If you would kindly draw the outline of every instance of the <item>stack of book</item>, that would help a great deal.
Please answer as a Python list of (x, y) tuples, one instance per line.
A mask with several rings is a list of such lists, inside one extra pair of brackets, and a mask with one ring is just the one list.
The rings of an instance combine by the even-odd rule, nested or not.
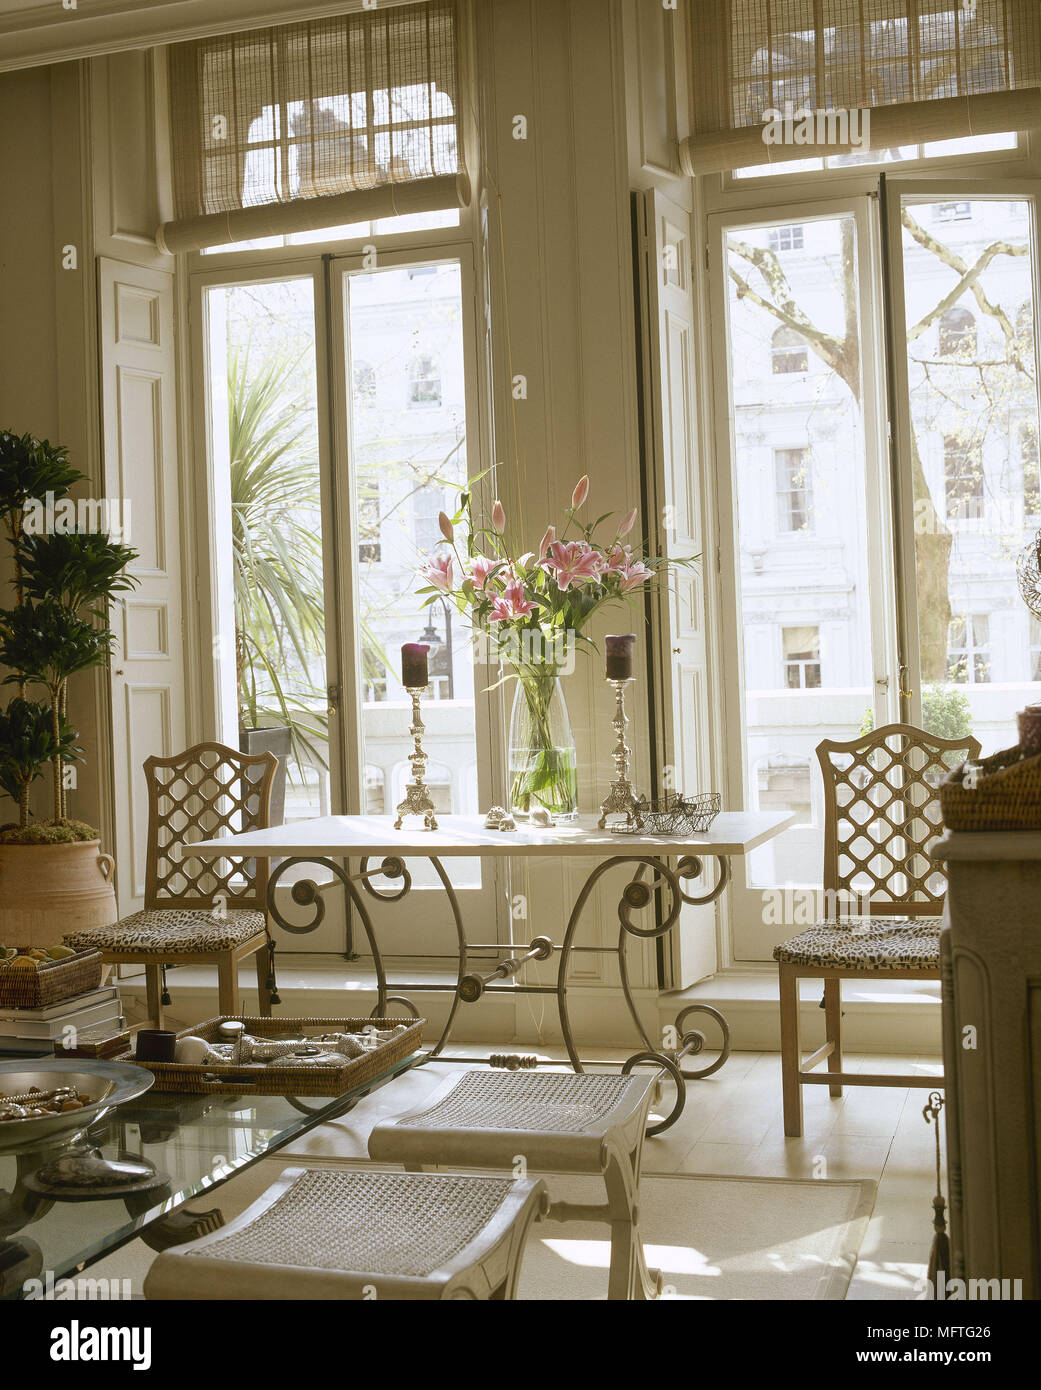
[(39, 1056), (61, 1053), (63, 1046), (75, 1050), (79, 1034), (104, 1028), (106, 1032), (116, 1033), (126, 1027), (116, 986), (101, 986), (50, 1005), (36, 1008), (0, 1008), (0, 1054)]

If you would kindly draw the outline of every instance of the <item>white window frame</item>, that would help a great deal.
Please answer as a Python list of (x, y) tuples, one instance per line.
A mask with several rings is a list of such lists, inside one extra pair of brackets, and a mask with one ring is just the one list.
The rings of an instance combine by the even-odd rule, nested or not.
[[(714, 480), (715, 513), (706, 518), (706, 544), (719, 559), (720, 604), (707, 617), (710, 645), (718, 654), (724, 689), (741, 690), (743, 637), (739, 616), (740, 576), (732, 474), (734, 451), (730, 417), (726, 315), (720, 311), (726, 296), (726, 235), (729, 230), (751, 225), (799, 222), (851, 212), (857, 218), (861, 284), (879, 289), (887, 268), (881, 265), (881, 228), (878, 213), (878, 168), (866, 170), (825, 171), (743, 181), (716, 174), (697, 181), (703, 212), (701, 230), (708, 273), (709, 307), (702, 349), (713, 366), (712, 433), (717, 461)], [(884, 568), (872, 609), (876, 724), (902, 718), (920, 724), (920, 667), (912, 593), (899, 608), (893, 573), (893, 551), (899, 552), (905, 575), (914, 573), (913, 529), (894, 535), (897, 510), (889, 473), (890, 442), (883, 410), (865, 420), (868, 473), (884, 502), (879, 515), (867, 517), (870, 553)], [(892, 166), (887, 170), (893, 218), (900, 194), (950, 194), (951, 202), (982, 197), (1035, 198), (1035, 215), (1029, 232), (1036, 245), (1041, 206), (1041, 138), (1021, 132), (1019, 148), (1006, 160), (987, 154)], [(730, 704), (731, 719), (740, 707), (740, 738), (728, 738), (718, 756), (717, 775), (732, 805), (754, 809), (746, 796), (744, 702)], [(747, 890), (737, 873), (723, 918), (722, 963), (732, 963), (740, 921), (761, 914), (761, 893)], [(882, 324), (878, 304), (861, 305), (864, 372), (875, 374), (874, 399), (883, 406), (883, 344), (876, 339), (875, 324)], [(898, 384), (891, 425), (908, 458), (910, 434), (905, 362), (895, 353)], [(905, 666), (883, 609), (893, 606), (904, 634)], [(914, 515), (907, 482), (908, 495), (901, 499), (901, 516)], [(903, 297), (893, 301), (893, 321), (902, 322)], [(1041, 362), (1036, 306), (1033, 331)], [(988, 177), (965, 177), (975, 166)], [(900, 700), (900, 690), (911, 690), (909, 699)]]
[[(220, 561), (217, 536), (208, 521), (215, 513), (217, 480), (210, 432), (206, 291), (219, 285), (310, 278), (314, 288), (320, 460), (324, 522), (328, 538), (341, 537), (349, 555), (357, 555), (357, 525), (348, 505), (353, 492), (344, 475), (334, 473), (333, 459), (349, 457), (346, 341), (338, 274), (454, 262), (461, 268), (467, 450), (471, 473), (480, 472), (488, 424), (478, 393), (480, 334), (472, 236), (472, 210), (461, 209), (459, 226), (379, 235), (378, 266), (371, 266), (369, 233), (343, 240), (215, 253), (191, 253), (186, 257), (185, 306), (190, 329), (190, 349), (184, 361), (188, 374), (195, 457), (205, 465), (193, 470), (192, 503), (197, 529), (207, 548), (196, 587), (198, 651), (209, 654), (216, 639)], [(330, 810), (360, 814), (366, 807), (365, 759), (361, 730), (361, 677), (353, 653), (352, 633), (357, 631), (357, 596), (350, 581), (351, 566), (338, 563), (331, 540), (327, 540), (326, 594), (334, 600), (335, 612), (327, 617), (327, 664), (340, 686), (338, 739), (330, 738)], [(504, 753), (500, 745), (501, 697), (481, 691), (479, 678), (475, 698), (478, 792), (482, 804), (491, 804)], [(457, 888), (465, 917), (486, 921), (493, 940), (510, 941), (504, 861), (484, 860), (481, 888)], [(417, 884), (410, 894), (409, 912), (396, 914), (391, 947), (405, 965), (429, 958), (429, 924), (416, 907)], [(219, 728), (220, 683), (212, 662), (204, 662), (200, 661), (191, 681), (203, 698), (198, 721), (203, 728)], [(436, 950), (443, 954), (449, 939), (438, 929)], [(308, 955), (308, 937), (300, 937), (299, 952)], [(330, 296), (326, 300), (326, 261), (330, 266)], [(391, 807), (392, 786), (388, 783), (384, 794)]]

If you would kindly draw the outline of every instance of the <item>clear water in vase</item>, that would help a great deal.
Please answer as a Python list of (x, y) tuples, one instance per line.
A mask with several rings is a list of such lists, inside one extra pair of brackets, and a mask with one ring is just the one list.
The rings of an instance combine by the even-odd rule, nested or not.
[(566, 704), (559, 678), (542, 672), (518, 677), (511, 716), (508, 763), (511, 813), (518, 821), (527, 821), (536, 810), (543, 809), (552, 816), (554, 823), (568, 824), (578, 816), (577, 755)]

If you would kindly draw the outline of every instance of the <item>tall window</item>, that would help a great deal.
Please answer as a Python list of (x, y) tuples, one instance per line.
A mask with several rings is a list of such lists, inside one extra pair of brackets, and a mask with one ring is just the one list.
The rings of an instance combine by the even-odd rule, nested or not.
[(787, 689), (819, 689), (821, 684), (820, 635), (818, 626), (800, 626), (782, 628), (782, 640), (784, 667), (784, 684)]
[(808, 350), (806, 340), (795, 330), (782, 326), (773, 334), (771, 342), (772, 368), (774, 374), (804, 373), (808, 370)]
[(436, 357), (428, 353), (421, 353), (414, 358), (409, 371), (409, 400), (411, 405), (440, 405), (442, 397), (442, 391), (440, 367)]
[(960, 307), (955, 307), (944, 313), (939, 322), (938, 337), (939, 354), (943, 357), (972, 357), (977, 351), (977, 328), (975, 316), (969, 311)]
[(359, 562), (379, 563), (381, 559), (380, 526), (381, 507), (380, 498), (380, 488), (378, 480), (370, 477), (365, 479), (359, 486), (357, 507), (358, 511)]
[(957, 435), (944, 437), (944, 452), (946, 514), (948, 519), (982, 519), (985, 511), (982, 461), (978, 447)]
[(777, 523), (779, 532), (786, 533), (808, 532), (812, 530), (812, 487), (810, 475), (809, 450), (804, 447), (774, 450), (777, 500)]
[(975, 614), (952, 619), (949, 629), (948, 652), (948, 679), (953, 682), (975, 684), (990, 682), (990, 638), (989, 615)]
[(442, 539), (438, 521), (439, 514), (444, 508), (444, 492), (435, 486), (426, 486), (414, 494), (413, 503), (414, 529), (414, 542), (416, 550), (422, 555), (435, 554)]
[(358, 362), (353, 365), (353, 389), (356, 403), (360, 405), (374, 405), (376, 400), (376, 374), (372, 365), (364, 362)]
[(1029, 652), (1031, 679), (1036, 682), (1041, 682), (1041, 622), (1031, 613), (1029, 619)]
[(1031, 424), (1024, 424), (1020, 430), (1020, 453), (1022, 474), (1024, 517), (1036, 517), (1041, 515), (1041, 468), (1039, 468), (1039, 445), (1037, 428)]

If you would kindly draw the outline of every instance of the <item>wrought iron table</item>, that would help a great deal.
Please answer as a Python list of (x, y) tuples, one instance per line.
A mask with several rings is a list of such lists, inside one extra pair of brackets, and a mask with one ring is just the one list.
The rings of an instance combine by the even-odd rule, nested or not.
[[(785, 812), (723, 812), (708, 831), (680, 836), (596, 828), (593, 818), (583, 818), (575, 827), (546, 829), (523, 826), (508, 832), (486, 829), (481, 817), (447, 816), (436, 831), (408, 825), (397, 831), (390, 816), (329, 816), (191, 845), (192, 857), (257, 856), (280, 860), (269, 877), (268, 903), (271, 920), (291, 935), (315, 931), (326, 913), (321, 888), (314, 880), (297, 879), (290, 889), (294, 904), (315, 909), (311, 920), (301, 925), (289, 922), (279, 908), (277, 888), (288, 871), (303, 863), (321, 868), (342, 885), (363, 929), (373, 958), (378, 992), (372, 1016), (385, 1015), (389, 1004), (397, 1004), (419, 1017), (414, 1003), (394, 990), (441, 990), (454, 996), (441, 1034), (423, 1058), (472, 1063), (475, 1059), (444, 1054), (461, 1004), (472, 1004), (488, 992), (511, 991), (555, 996), (565, 1048), (574, 1070), (619, 1064), (579, 1056), (568, 1012), (568, 969), (574, 952), (597, 952), (618, 957), (622, 992), (643, 1047), (621, 1064), (625, 1073), (640, 1065), (657, 1065), (673, 1079), (677, 1093), (672, 1112), (651, 1124), (647, 1134), (660, 1133), (675, 1123), (684, 1107), (686, 1082), (717, 1072), (729, 1055), (729, 1031), (724, 1016), (707, 1004), (692, 1004), (681, 1010), (670, 1033), (674, 1046), (657, 1046), (642, 1024), (633, 997), (625, 953), (628, 938), (665, 938), (677, 925), (683, 905), (704, 906), (717, 900), (730, 880), (730, 858), (747, 854), (787, 828), (794, 816)], [(504, 951), (502, 944), (469, 940), (459, 900), (442, 860), (473, 856), (484, 858), (564, 857), (597, 860), (579, 891), (559, 945), (548, 936), (536, 936), (521, 953), (504, 957), (485, 975), (469, 969), (473, 952)], [(371, 905), (402, 900), (413, 885), (407, 859), (428, 859), (450, 902), (457, 947), (457, 973), (452, 985), (387, 980)], [(617, 904), (619, 931), (616, 945), (580, 945), (576, 941), (580, 922), (592, 892), (607, 872), (624, 864), (633, 870)], [(705, 1047), (706, 1036), (686, 1024), (697, 1013), (715, 1019), (723, 1040), (717, 1058), (698, 1071), (682, 1064)], [(528, 962), (548, 960), (558, 953), (556, 983), (552, 985), (507, 984)], [(716, 863), (716, 882), (700, 896), (686, 891), (711, 858)], [(492, 1055), (493, 1066), (537, 1066), (533, 1057)], [(633, 915), (650, 911), (643, 926)]]

